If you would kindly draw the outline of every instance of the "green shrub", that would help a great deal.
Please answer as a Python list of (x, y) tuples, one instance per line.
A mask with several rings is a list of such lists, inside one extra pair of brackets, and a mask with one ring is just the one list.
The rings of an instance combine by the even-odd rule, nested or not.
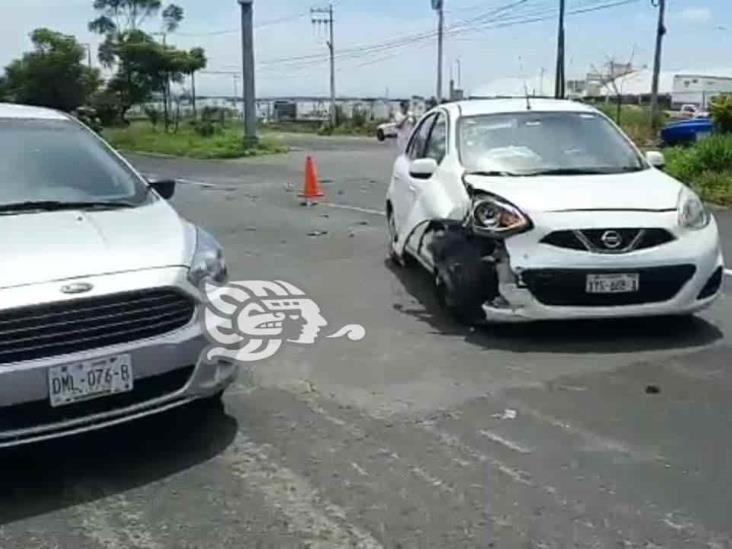
[(720, 96), (713, 99), (710, 106), (710, 113), (716, 129), (721, 133), (732, 133), (732, 96)]
[(723, 204), (732, 204), (732, 135), (713, 135), (688, 148), (677, 147), (665, 150), (666, 162), (666, 170), (670, 175), (691, 186), (707, 201)]
[(162, 114), (160, 110), (153, 106), (146, 106), (144, 109), (145, 114), (148, 118), (154, 128), (156, 127), (161, 118)]
[(195, 133), (200, 136), (206, 138), (213, 137), (217, 133), (218, 133), (223, 129), (212, 121), (207, 119), (202, 119), (193, 121), (191, 125)]
[(93, 95), (90, 101), (90, 107), (94, 109), (102, 124), (106, 127), (118, 125), (124, 122), (122, 115), (123, 109), (120, 97), (114, 92), (107, 90), (103, 90)]

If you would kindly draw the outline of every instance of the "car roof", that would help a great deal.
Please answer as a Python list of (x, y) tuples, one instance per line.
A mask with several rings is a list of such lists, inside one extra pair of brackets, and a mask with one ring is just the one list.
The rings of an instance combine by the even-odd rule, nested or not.
[(61, 112), (46, 108), (32, 106), (4, 103), (0, 103), (0, 119), (19, 119), (52, 120), (68, 120), (68, 116)]
[[(543, 112), (577, 112), (594, 113), (598, 112), (595, 108), (579, 102), (566, 100), (529, 97), (528, 102), (526, 97), (510, 98), (472, 99), (441, 105), (458, 116), (471, 116), (488, 114), (509, 113), (532, 111)], [(531, 108), (527, 108), (529, 103)]]

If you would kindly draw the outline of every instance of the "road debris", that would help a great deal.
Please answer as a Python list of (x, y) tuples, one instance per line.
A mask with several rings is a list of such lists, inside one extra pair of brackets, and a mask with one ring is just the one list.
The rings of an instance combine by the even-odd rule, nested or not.
[(516, 419), (517, 415), (517, 411), (513, 409), (507, 408), (501, 413), (493, 414), (492, 417), (496, 419)]
[(661, 390), (659, 386), (651, 384), (646, 386), (645, 391), (646, 394), (660, 394)]
[(318, 229), (308, 232), (308, 236), (314, 237), (318, 237), (323, 236), (328, 234), (328, 231), (324, 230), (316, 230)]

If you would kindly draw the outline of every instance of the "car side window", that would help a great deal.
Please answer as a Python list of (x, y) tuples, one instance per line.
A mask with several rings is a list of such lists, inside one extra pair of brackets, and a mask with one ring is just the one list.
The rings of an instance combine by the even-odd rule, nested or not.
[(447, 150), (447, 120), (445, 114), (443, 113), (438, 114), (427, 143), (424, 155), (427, 158), (433, 158), (439, 165), (445, 157)]
[(412, 139), (407, 149), (407, 155), (412, 160), (424, 157), (424, 151), (435, 117), (433, 114), (423, 120), (413, 134)]

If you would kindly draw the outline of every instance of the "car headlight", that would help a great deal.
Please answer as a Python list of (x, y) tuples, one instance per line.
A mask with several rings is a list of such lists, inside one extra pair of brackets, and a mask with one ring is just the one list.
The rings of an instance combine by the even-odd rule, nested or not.
[(214, 237), (200, 228), (196, 228), (196, 249), (191, 264), (188, 277), (191, 283), (198, 286), (205, 280), (209, 280), (213, 282), (222, 283), (226, 282), (228, 278), (228, 269), (223, 254), (222, 248)]
[(485, 195), (474, 198), (472, 210), (472, 222), (473, 228), (477, 233), (497, 237), (505, 237), (528, 230), (532, 227), (531, 219), (518, 208), (509, 202), (499, 198)]
[(706, 207), (700, 198), (694, 192), (687, 188), (683, 188), (679, 194), (678, 204), (677, 208), (679, 225), (686, 228), (698, 230), (704, 228), (710, 224), (711, 217)]

